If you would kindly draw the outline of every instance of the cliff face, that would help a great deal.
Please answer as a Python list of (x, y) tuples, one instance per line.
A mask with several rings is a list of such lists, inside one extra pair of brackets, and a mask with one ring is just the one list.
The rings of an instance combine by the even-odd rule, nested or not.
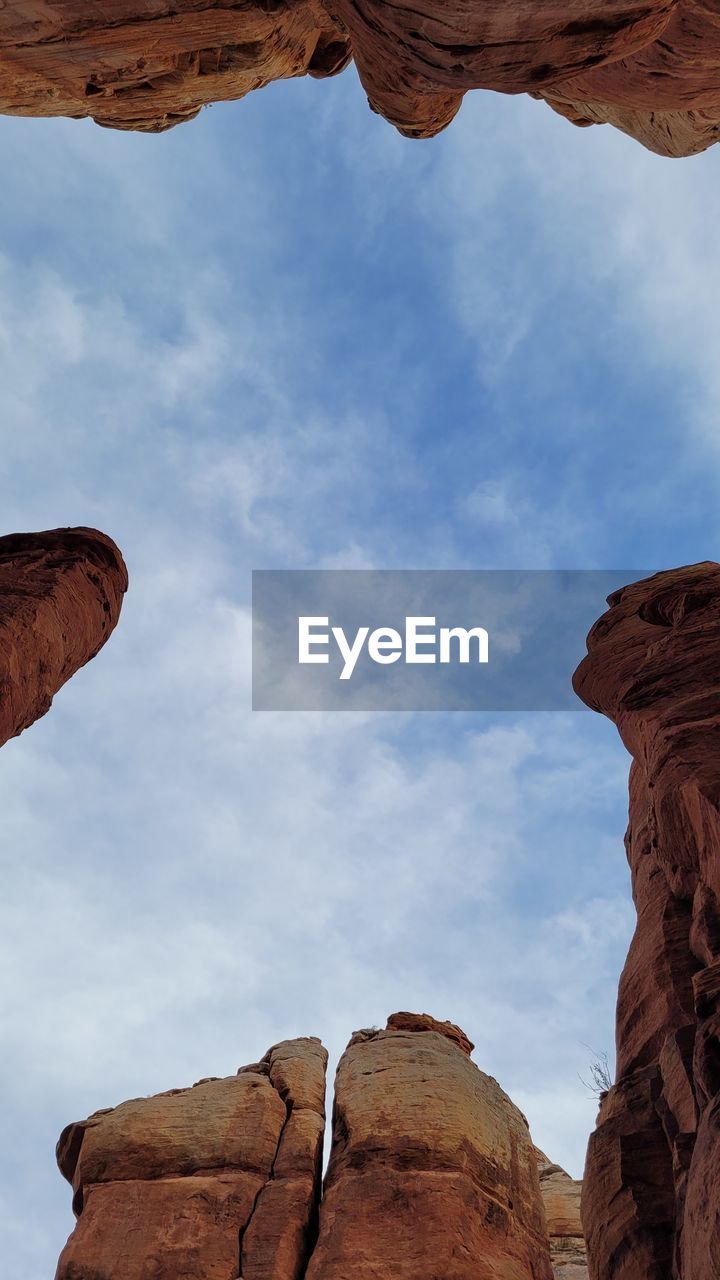
[(118, 621), (123, 595), (127, 588), (127, 572), (120, 552), (110, 538), (94, 529), (76, 528), (0, 537), (0, 745), (19, 734), (47, 711), (57, 690), (102, 648)]
[[(471, 1044), (459, 1029), (423, 1015), (400, 1014), (389, 1020), (387, 1030), (356, 1032), (340, 1062), (336, 1082), (331, 1156), (322, 1199), (320, 1192), (325, 1053), (317, 1040), (286, 1041), (234, 1077), (127, 1103), (67, 1128), (58, 1143), (59, 1166), (73, 1186), (77, 1225), (61, 1257), (55, 1280), (301, 1280), (378, 1280), (541, 1280), (553, 1280), (536, 1154), (524, 1118), (495, 1082), (469, 1060)], [(580, 1280), (560, 1271), (561, 1280)]]
[(73, 0), (16, 0), (0, 7), (0, 111), (12, 114), (87, 116), (112, 127), (156, 131), (193, 117), (205, 103), (238, 98), (277, 79), (307, 74), (320, 78), (336, 74), (353, 58), (372, 107), (410, 137), (430, 137), (451, 123), (467, 90), (533, 93), (578, 125), (608, 121), (663, 155), (687, 155), (704, 149), (720, 137), (720, 16), (713, 0), (545, 0), (423, 0), (411, 6), (380, 0), (165, 0), (97, 0), (92, 6)]
[(575, 689), (587, 704), (613, 719), (633, 760), (630, 777), (630, 818), (626, 844), (638, 921), (621, 980), (617, 1008), (617, 1082), (603, 1099), (588, 1152), (582, 1207), (592, 1280), (717, 1280), (720, 1268), (720, 767), (720, 565), (705, 563), (653, 577), (610, 596), (610, 608), (588, 636), (588, 655), (575, 675)]

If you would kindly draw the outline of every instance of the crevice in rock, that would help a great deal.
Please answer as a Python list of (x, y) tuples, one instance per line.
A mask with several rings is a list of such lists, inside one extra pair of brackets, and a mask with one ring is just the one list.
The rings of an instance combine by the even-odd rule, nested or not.
[[(267, 1176), (256, 1195), (248, 1218), (239, 1231), (238, 1252), (238, 1280), (245, 1280), (252, 1271), (252, 1280), (257, 1280), (257, 1261), (248, 1256), (248, 1246), (251, 1228), (262, 1205), (264, 1196), (273, 1185), (288, 1175), (282, 1173), (278, 1176), (278, 1165), (294, 1111), (303, 1109), (302, 1099), (299, 1106), (293, 1093), (292, 1084), (276, 1082), (273, 1071), (274, 1063), (272, 1049), (263, 1060), (269, 1080), (285, 1108), (285, 1115)], [(320, 1205), (322, 1193), (322, 1168), (324, 1148), (324, 1129), (320, 1141), (319, 1158), (309, 1206), (308, 1219), (303, 1228), (304, 1237), (302, 1255), (297, 1260), (293, 1280), (303, 1280), (318, 1238)], [(292, 1173), (288, 1180), (293, 1181)]]
[(283, 1097), (282, 1091), (275, 1089), (286, 1107), (286, 1116), (279, 1134), (275, 1152), (271, 1164), (267, 1180), (259, 1189), (256, 1195), (249, 1215), (239, 1232), (238, 1257), (238, 1280), (243, 1280), (244, 1275), (243, 1266), (244, 1245), (246, 1237), (259, 1206), (262, 1197), (268, 1186), (275, 1182), (275, 1171), (278, 1157), (285, 1132), (291, 1116), (293, 1108), (292, 1100), (288, 1097)]

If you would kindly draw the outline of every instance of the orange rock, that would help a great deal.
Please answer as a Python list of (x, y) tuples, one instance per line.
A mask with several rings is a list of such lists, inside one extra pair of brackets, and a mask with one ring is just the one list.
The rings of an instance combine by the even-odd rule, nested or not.
[(316, 1039), (301, 1039), (276, 1045), (261, 1062), (230, 1077), (126, 1103), (66, 1128), (58, 1145), (58, 1162), (65, 1177), (72, 1182), (78, 1223), (60, 1258), (55, 1280), (229, 1280), (300, 1280), (314, 1238), (319, 1198), (324, 1112), (325, 1051)]
[(478, 5), (463, 0), (424, 0), (420, 12), (409, 6), (395, 6), (384, 0), (336, 0), (337, 7), (351, 34), (352, 52), (372, 106), (409, 136), (427, 136), (446, 126), (456, 113), (467, 90), (480, 88), (512, 93), (535, 91), (643, 48), (663, 32), (676, 0), (650, 0), (640, 7), (631, 0), (581, 0), (569, 6), (566, 0), (487, 0)]
[(546, 1218), (551, 1258), (555, 1280), (589, 1280), (585, 1244), (582, 1230), (580, 1209), (582, 1182), (571, 1178), (560, 1166), (549, 1161), (543, 1153), (537, 1150), (540, 1184)]
[(400, 1012), (390, 1015), (387, 1021), (387, 1030), (410, 1031), (435, 1031), (449, 1039), (453, 1043), (469, 1058), (475, 1046), (458, 1026), (448, 1021), (439, 1021), (426, 1014), (416, 1014), (405, 1012)]
[(0, 537), (0, 745), (20, 733), (47, 712), (58, 689), (102, 648), (118, 621), (123, 595), (128, 586), (127, 573), (120, 551), (109, 537), (93, 529), (70, 528)]
[(333, 1149), (322, 1201), (320, 1181), (324, 1116), (325, 1051), (316, 1039), (285, 1041), (232, 1078), (203, 1080), (193, 1087), (127, 1102), (65, 1129), (58, 1145), (58, 1165), (73, 1187), (78, 1224), (61, 1257), (55, 1280), (303, 1280), (437, 1280), (581, 1280), (587, 1280), (579, 1221), (579, 1185), (532, 1146), (525, 1119), (493, 1079), (481, 1073), (469, 1059), (471, 1044), (459, 1027), (424, 1014), (392, 1014), (385, 1032), (372, 1028), (354, 1034), (338, 1068), (333, 1124)]
[(663, 155), (688, 155), (704, 149), (720, 137), (720, 18), (713, 0), (575, 0), (485, 0), (423, 0), (417, 7), (395, 5), (388, 0), (231, 0), (105, 0), (90, 13), (81, 0), (16, 0), (0, 7), (0, 59), (3, 69), (0, 110), (9, 114), (89, 116), (111, 127), (157, 131), (193, 117), (205, 103), (239, 98), (273, 80), (307, 74), (321, 78), (338, 73), (354, 57), (372, 107), (410, 137), (429, 137), (450, 124), (468, 90), (483, 89), (539, 96), (577, 125), (608, 121)]
[[(443, 1030), (427, 1029), (426, 1015), (399, 1015), (406, 1029), (394, 1029), (397, 1017), (390, 1018), (387, 1031), (369, 1030), (354, 1036), (339, 1065), (336, 1079), (332, 1152), (321, 1205), (319, 1238), (307, 1271), (307, 1280), (435, 1280), (551, 1280), (552, 1273), (536, 1162), (525, 1119), (493, 1079), (480, 1072), (456, 1042), (456, 1027), (450, 1039)], [(435, 1027), (450, 1027), (427, 1019)], [(420, 1029), (408, 1029), (414, 1020)]]
[(581, 1200), (591, 1280), (717, 1280), (720, 1251), (720, 1173), (718, 1168), (720, 1092), (720, 697), (720, 565), (705, 563), (659, 575), (613, 594), (609, 610), (589, 633), (588, 654), (575, 675), (575, 689), (588, 704), (614, 720), (633, 759), (630, 780), (630, 820), (626, 841), (638, 921), (620, 984), (617, 1013), (617, 1082), (602, 1099), (596, 1128), (590, 1142)]
[(592, 69), (553, 87), (543, 95), (552, 107), (579, 123), (612, 123), (661, 154), (683, 156), (704, 150), (720, 138), (720, 14), (715, 5), (704, 0), (678, 0), (660, 38), (616, 62)]
[(0, 7), (0, 62), (3, 68), (0, 113), (34, 116), (92, 116), (100, 125), (157, 132), (194, 116), (205, 103), (238, 98), (277, 79), (306, 74), (321, 77), (341, 71), (349, 59), (347, 39), (319, 0), (288, 3), (283, 0), (258, 0), (240, 4), (207, 0), (106, 0), (91, 11), (83, 0), (19, 0)]

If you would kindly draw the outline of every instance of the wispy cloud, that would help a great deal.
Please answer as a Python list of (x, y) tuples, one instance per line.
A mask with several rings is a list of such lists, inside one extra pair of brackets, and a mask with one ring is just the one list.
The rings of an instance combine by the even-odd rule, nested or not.
[[(285, 1035), (319, 1033), (336, 1055), (353, 1027), (380, 1022), (393, 1007), (417, 1007), (460, 1022), (478, 1043), (476, 1057), (526, 1108), (537, 1142), (578, 1173), (594, 1107), (577, 1078), (592, 1046), (610, 1048), (616, 979), (632, 925), (622, 846), (627, 762), (610, 726), (588, 716), (473, 720), (458, 716), (254, 715), (249, 712), (249, 570), (255, 566), (424, 567), (649, 564), (699, 558), (715, 525), (710, 332), (717, 258), (699, 202), (716, 190), (711, 159), (663, 168), (611, 133), (579, 134), (534, 103), (470, 98), (455, 128), (434, 144), (411, 145), (368, 114), (351, 76), (330, 85), (283, 85), (159, 139), (112, 135), (80, 124), (4, 121), (0, 142), (4, 171), (15, 175), (1, 214), (0, 409), (6, 427), (1, 467), (5, 528), (97, 523), (120, 541), (132, 581), (120, 627), (103, 653), (58, 696), (52, 714), (2, 751), (3, 897), (5, 1149), (13, 1153), (2, 1212), (28, 1228), (9, 1232), (6, 1256), (17, 1280), (48, 1274), (70, 1224), (69, 1199), (53, 1168), (52, 1143), (66, 1121), (124, 1097), (235, 1069)], [(694, 410), (688, 434), (679, 412)]]

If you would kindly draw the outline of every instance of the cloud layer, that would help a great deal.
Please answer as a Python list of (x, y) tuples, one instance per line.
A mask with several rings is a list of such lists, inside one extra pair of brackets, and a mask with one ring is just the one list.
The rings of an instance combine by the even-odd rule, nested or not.
[(285, 1036), (319, 1033), (336, 1056), (351, 1031), (404, 1006), (457, 1020), (477, 1043), (476, 1058), (527, 1111), (537, 1143), (578, 1173), (595, 1108), (579, 1080), (592, 1050), (611, 1052), (615, 983), (633, 924), (622, 846), (627, 760), (610, 726), (586, 714), (513, 717), (250, 714), (250, 568), (268, 567), (662, 567), (714, 555), (718, 385), (712, 343), (720, 254), (710, 221), (718, 179), (710, 156), (678, 165), (660, 162), (608, 130), (577, 132), (530, 100), (468, 99), (456, 128), (432, 143), (410, 144), (368, 115), (351, 74), (316, 94), (314, 84), (281, 85), (160, 138), (117, 135), (70, 122), (2, 121), (0, 154), (13, 183), (0, 215), (0, 407), (5, 425), (1, 483), (6, 531), (86, 522), (106, 529), (125, 550), (132, 581), (120, 627), (105, 651), (60, 694), (50, 715), (1, 753), (3, 1038), (6, 1257), (16, 1280), (49, 1275), (71, 1222), (68, 1192), (53, 1169), (52, 1144), (65, 1122), (130, 1096), (233, 1070)]

